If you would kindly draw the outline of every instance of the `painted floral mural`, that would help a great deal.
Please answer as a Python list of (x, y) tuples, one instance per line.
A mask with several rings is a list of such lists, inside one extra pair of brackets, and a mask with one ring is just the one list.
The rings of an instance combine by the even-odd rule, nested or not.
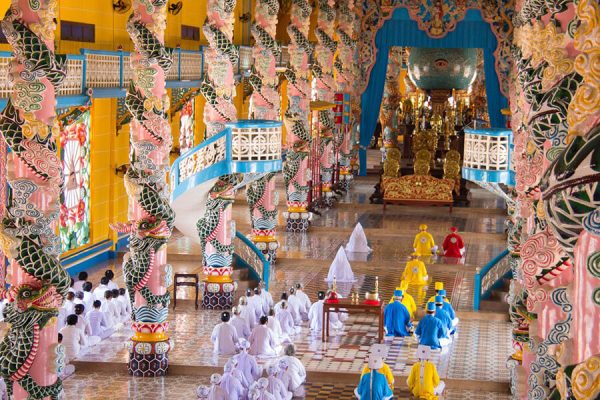
[(60, 134), (60, 149), (64, 178), (64, 191), (61, 197), (59, 224), (59, 233), (62, 251), (64, 252), (75, 249), (90, 242), (90, 112), (86, 111), (80, 115), (71, 123), (62, 128)]

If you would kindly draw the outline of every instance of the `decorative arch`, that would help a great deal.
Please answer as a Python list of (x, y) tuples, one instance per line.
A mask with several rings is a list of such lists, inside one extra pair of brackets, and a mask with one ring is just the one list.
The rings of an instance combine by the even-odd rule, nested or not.
[[(361, 136), (360, 140), (361, 174), (366, 173), (366, 149), (374, 132), (382, 99), (389, 49), (395, 46), (449, 48), (483, 48), (486, 89), (488, 96), (488, 110), (492, 126), (499, 127), (504, 123), (500, 110), (507, 106), (508, 102), (502, 90), (503, 84), (508, 82), (508, 72), (510, 68), (508, 57), (504, 55), (509, 36), (504, 37), (500, 45), (491, 23), (485, 21), (482, 10), (464, 8), (464, 13), (454, 12), (443, 16), (441, 29), (432, 31), (433, 25), (420, 19), (414, 20), (415, 16), (424, 16), (424, 11), (417, 15), (414, 8), (399, 5), (393, 8), (377, 30), (373, 40), (370, 53), (375, 62), (368, 62), (366, 53), (361, 52), (361, 63), (365, 77), (362, 81), (367, 83), (361, 99), (362, 115), (360, 128)], [(506, 64), (506, 73), (497, 74), (498, 58), (502, 58)], [(377, 10), (371, 10), (370, 18), (377, 14)], [(495, 76), (499, 79), (489, 79)], [(434, 32), (438, 36), (431, 36)]]

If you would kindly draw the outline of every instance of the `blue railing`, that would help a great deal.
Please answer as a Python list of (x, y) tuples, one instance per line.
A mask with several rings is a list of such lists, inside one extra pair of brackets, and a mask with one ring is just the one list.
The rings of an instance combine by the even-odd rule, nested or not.
[[(129, 65), (130, 53), (122, 50), (112, 51), (103, 50), (81, 49), (79, 54), (67, 54), (67, 78), (58, 91), (57, 98), (59, 108), (86, 104), (91, 97), (98, 98), (116, 98), (125, 96), (127, 86), (132, 76), (132, 70)], [(199, 87), (207, 67), (204, 58), (204, 47), (200, 46), (199, 50), (183, 50), (179, 48), (173, 49), (173, 64), (166, 77), (166, 87), (171, 88), (190, 88)], [(239, 46), (240, 56), (238, 63), (234, 68), (235, 76), (248, 75), (253, 63), (252, 48), (247, 46)], [(0, 51), (0, 76), (7, 76), (12, 52)], [(12, 91), (8, 84), (8, 80), (1, 80), (0, 85), (0, 107), (4, 106)], [(289, 58), (287, 51), (283, 51), (277, 63), (277, 67), (286, 67)]]
[(511, 162), (513, 144), (512, 139), (513, 135), (511, 129), (465, 129), (465, 137), (464, 154), (462, 170), (462, 178), (475, 182), (482, 182), (490, 184), (504, 184), (510, 186), (514, 186), (514, 173)]
[(175, 201), (187, 191), (211, 179), (215, 179), (222, 175), (233, 173), (261, 173), (281, 170), (282, 166), (281, 151), (281, 131), (275, 132), (273, 128), (281, 128), (283, 122), (277, 121), (249, 120), (243, 120), (227, 124), (226, 129), (204, 141), (176, 159), (170, 169), (171, 191), (171, 202)]
[(510, 276), (512, 272), (510, 268), (509, 257), (509, 250), (504, 250), (481, 269), (478, 269), (474, 277), (473, 300), (473, 307), (475, 311), (479, 311), (481, 300), (489, 298), (491, 291), (502, 284), (502, 280)]
[(236, 235), (235, 251), (234, 255), (238, 264), (243, 267), (248, 268), (250, 274), (253, 279), (263, 281), (267, 290), (269, 289), (270, 271), (270, 263), (265, 257), (261, 251), (257, 248), (255, 244), (240, 232), (236, 231)]

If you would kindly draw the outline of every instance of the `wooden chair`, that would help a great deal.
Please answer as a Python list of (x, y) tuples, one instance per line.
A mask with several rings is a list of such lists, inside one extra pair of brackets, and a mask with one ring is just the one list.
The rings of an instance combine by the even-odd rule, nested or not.
[[(173, 310), (176, 307), (177, 297), (176, 295), (178, 286), (188, 286), (195, 287), (196, 290), (195, 295), (195, 308), (198, 309), (199, 280), (198, 274), (191, 274), (177, 273), (174, 275), (173, 304)], [(178, 280), (182, 278), (182, 281)], [(188, 280), (192, 279), (193, 281)]]

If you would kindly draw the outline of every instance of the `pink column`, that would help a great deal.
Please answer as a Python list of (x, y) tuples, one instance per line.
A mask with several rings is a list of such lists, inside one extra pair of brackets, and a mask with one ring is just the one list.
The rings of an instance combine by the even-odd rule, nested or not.
[[(0, 227), (0, 240), (2, 252), (10, 258), (11, 286), (9, 290), (0, 289), (0, 294), (11, 302), (5, 307), (6, 321), (12, 324), (4, 341), (7, 350), (0, 357), (10, 362), (3, 376), (9, 392), (16, 399), (34, 398), (39, 399), (57, 396), (62, 390), (62, 381), (56, 377), (63, 365), (57, 362), (57, 330), (56, 317), (69, 287), (70, 278), (59, 262), (60, 243), (55, 233), (55, 223), (59, 208), (58, 204), (63, 182), (61, 163), (58, 157), (54, 138), (56, 90), (66, 75), (63, 62), (54, 57), (54, 41), (56, 1), (31, 2), (26, 0), (13, 1), (3, 21), (3, 31), (14, 51), (15, 58), (11, 66), (12, 82), (14, 93), (0, 117), (3, 126), (2, 139), (11, 150), (7, 160), (8, 171), (5, 177), (12, 190), (12, 199), (7, 208), (6, 218)], [(31, 55), (24, 44), (37, 46), (42, 55), (34, 60), (28, 59)], [(20, 350), (17, 354), (12, 352), (16, 347)]]

